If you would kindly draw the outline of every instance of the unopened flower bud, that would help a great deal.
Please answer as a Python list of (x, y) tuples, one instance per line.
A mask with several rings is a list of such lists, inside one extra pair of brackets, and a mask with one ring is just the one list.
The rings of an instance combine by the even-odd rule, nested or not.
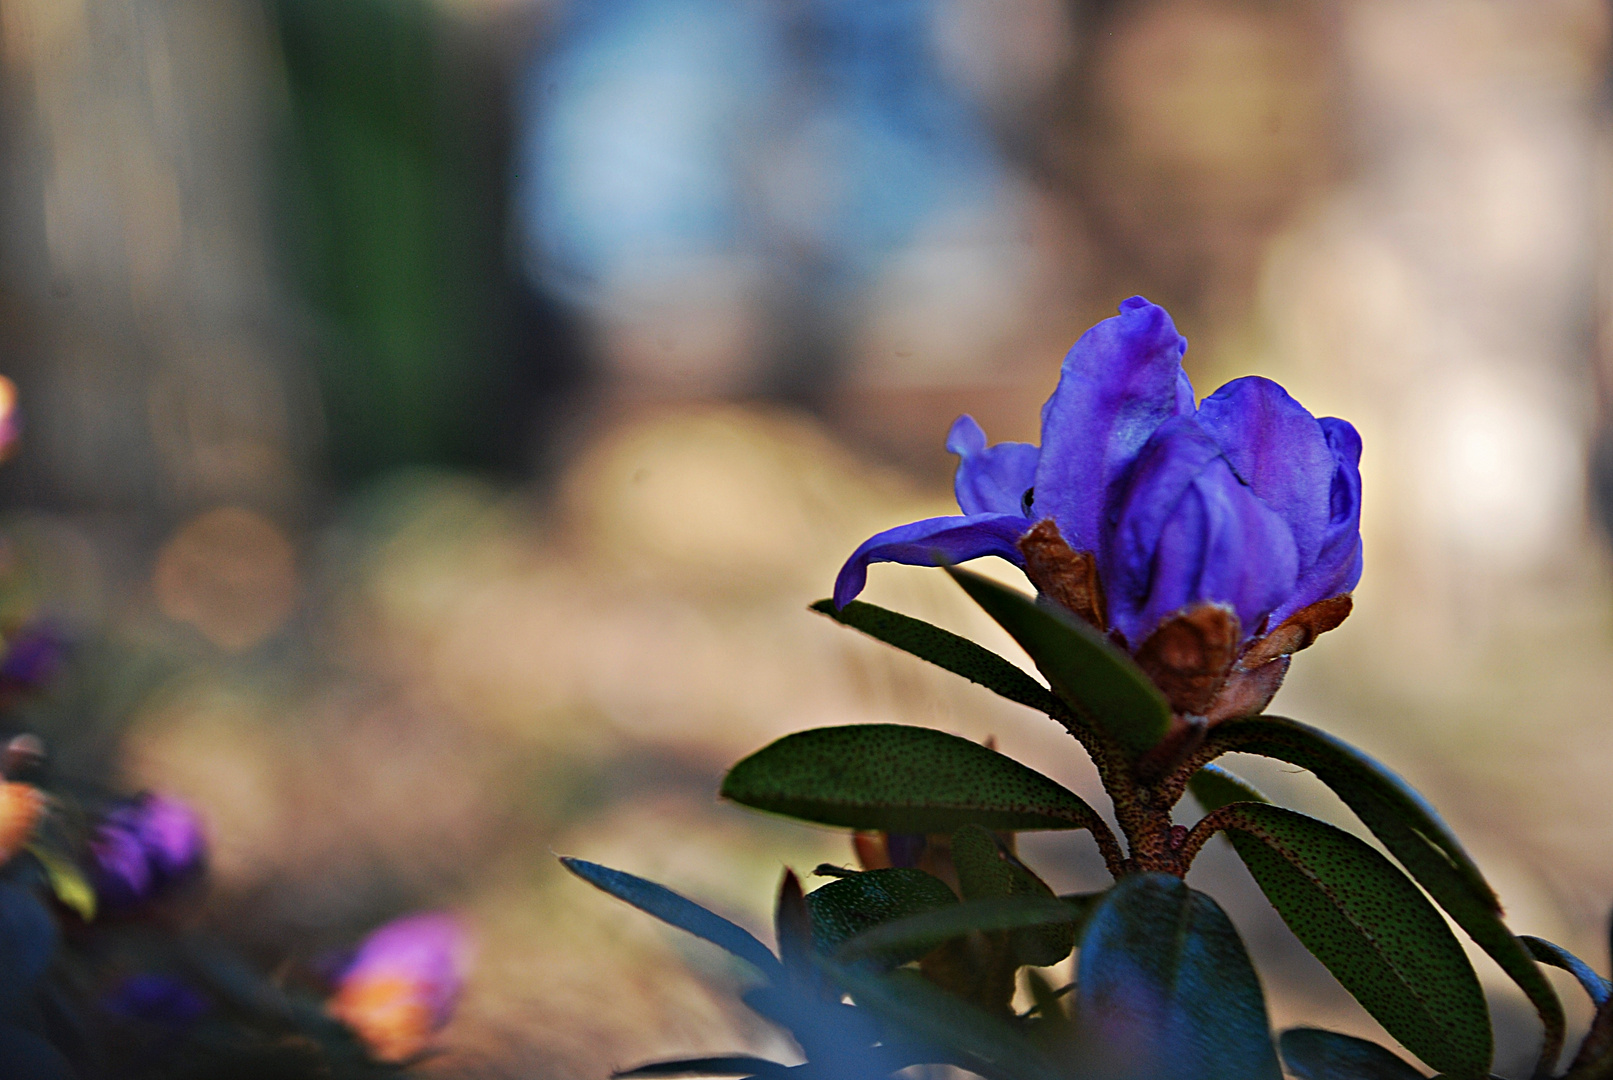
[(200, 872), (206, 864), (207, 842), (199, 816), (186, 803), (174, 797), (146, 793), (117, 805), (104, 817), (90, 843), (96, 892), (103, 906), (112, 910), (134, 908)]
[(447, 1022), (462, 987), (467, 959), (467, 942), (458, 921), (450, 914), (438, 912), (405, 917), (384, 925), (365, 939), (337, 981), (337, 991), (328, 1004), (328, 1012), (352, 1028), (377, 1059), (396, 1063), (411, 1058), (426, 1048), (432, 1036)]
[(39, 790), (31, 785), (17, 782), (0, 782), (0, 865), (8, 862), (27, 844), (44, 812), (46, 799)]

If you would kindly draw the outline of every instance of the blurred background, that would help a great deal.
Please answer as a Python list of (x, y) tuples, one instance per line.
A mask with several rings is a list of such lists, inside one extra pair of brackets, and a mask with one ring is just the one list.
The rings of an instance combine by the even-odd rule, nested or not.
[[(1613, 589), (1604, 523), (1613, 512), (1613, 440), (1599, 434), (1613, 372), (1613, 154), (1607, 5), (1596, 0), (211, 0), (0, 0), (0, 369), (20, 386), (25, 442), (0, 473), (4, 558), (78, 644), (66, 678), (28, 713), (61, 773), (179, 792), (205, 811), (217, 851), (206, 919), (273, 968), (423, 905), (462, 910), (480, 945), (475, 978), (433, 1070), (444, 1076), (592, 1078), (659, 1054), (780, 1047), (780, 1038), (734, 1003), (735, 969), (558, 871), (554, 851), (653, 876), (763, 931), (781, 869), (851, 860), (845, 836), (749, 814), (714, 799), (724, 766), (782, 733), (817, 724), (900, 720), (982, 737), (1092, 797), (1097, 780), (1069, 740), (1044, 720), (809, 614), (843, 557), (870, 532), (950, 506), (946, 425), (969, 410), (994, 438), (1036, 439), (1039, 408), (1074, 337), (1135, 292), (1167, 305), (1191, 343), (1186, 363), (1200, 393), (1253, 371), (1282, 380), (1313, 412), (1349, 417), (1364, 435), (1366, 570), (1352, 619), (1301, 658), (1273, 709), (1331, 728), (1390, 763), (1439, 804), (1502, 893), (1515, 925), (1603, 962), (1613, 885)], [(1276, 1022), (1376, 1029), (1276, 920), (1228, 850), (1215, 849), (1193, 871), (1226, 905), (1263, 965)], [(1014, 650), (937, 572), (879, 566), (868, 597)], [(1023, 851), (1062, 890), (1098, 887), (1105, 875), (1088, 838), (1039, 835)], [(1500, 1012), (1501, 1072), (1528, 1060), (1535, 1023), (1496, 968), (1478, 960)], [(1346, 825), (1350, 816), (1304, 774), (1235, 759), (1248, 777)]]

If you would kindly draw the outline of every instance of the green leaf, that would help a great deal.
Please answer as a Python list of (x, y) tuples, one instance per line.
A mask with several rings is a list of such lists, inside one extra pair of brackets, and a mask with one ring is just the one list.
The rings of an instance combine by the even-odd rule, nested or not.
[(568, 870), (590, 884), (669, 924), (715, 944), (751, 964), (772, 981), (784, 977), (782, 965), (768, 948), (748, 931), (727, 919), (660, 885), (634, 875), (575, 858), (561, 857), (560, 861)]
[(1212, 812), (1222, 806), (1237, 802), (1247, 801), (1264, 803), (1271, 801), (1242, 779), (1222, 768), (1212, 764), (1206, 764), (1189, 780), (1188, 789), (1206, 813)]
[(912, 833), (950, 832), (970, 822), (1001, 830), (1101, 828), (1101, 818), (1078, 795), (1010, 758), (963, 738), (926, 728), (885, 724), (871, 724), (816, 729), (785, 736), (735, 765), (724, 780), (721, 795), (744, 805), (819, 823), (857, 829)]
[[(956, 907), (959, 901), (951, 888), (939, 879), (919, 869), (894, 868), (869, 871), (833, 881), (808, 894), (805, 898), (811, 917), (814, 945), (822, 953), (832, 953), (844, 942), (882, 924), (939, 908)], [(899, 963), (918, 958), (929, 949), (891, 951), (890, 962)]]
[[(1475, 897), (1497, 913), (1501, 907), (1494, 893), (1457, 838), (1426, 799), (1391, 770), (1353, 746), (1321, 730), (1287, 718), (1267, 715), (1226, 720), (1215, 726), (1212, 737), (1218, 749), (1271, 757), (1310, 770), (1360, 816), (1355, 803), (1364, 792), (1375, 796), (1385, 808), (1443, 852)], [(1397, 857), (1389, 837), (1378, 837)]]
[(1054, 712), (1057, 705), (1052, 694), (1013, 663), (970, 640), (928, 623), (869, 603), (854, 600), (838, 611), (831, 600), (825, 599), (810, 605), (812, 610), (983, 686), (1006, 698), (1046, 713)]
[(1280, 1080), (1280, 1071), (1271, 1040), (1263, 995), (1257, 977), (1235, 928), (1212, 899), (1168, 874), (1140, 874), (1123, 877), (1095, 910), (1082, 933), (1074, 1015), (1079, 1029), (1100, 1035), (1083, 1048), (1099, 1075), (1123, 1075), (1130, 1080)]
[(1413, 877), (1451, 917), (1528, 996), (1543, 1024), (1544, 1034), (1539, 1056), (1542, 1076), (1550, 1070), (1560, 1056), (1565, 1040), (1565, 1016), (1560, 1000), (1524, 942), (1514, 936), (1498, 914), (1474, 892), (1446, 854), (1387, 807), (1375, 794), (1365, 791), (1352, 792), (1351, 804), (1362, 821), (1379, 837)]
[(1061, 1074), (1052, 1061), (1019, 1031), (1005, 1022), (941, 990), (915, 971), (902, 969), (885, 975), (861, 966), (824, 962), (829, 976), (853, 997), (859, 1007), (885, 1020), (906, 1041), (943, 1051), (931, 1063), (958, 1063), (989, 1080), (1059, 1080)]
[(1369, 1041), (1335, 1032), (1310, 1028), (1294, 1028), (1284, 1032), (1278, 1040), (1286, 1069), (1299, 1080), (1425, 1080), (1421, 1073), (1389, 1050)]
[(1484, 995), (1470, 963), (1445, 922), (1416, 886), (1385, 857), (1357, 837), (1310, 817), (1274, 806), (1245, 803), (1223, 809), (1225, 828), (1248, 869), (1291, 930), (1387, 1031), (1430, 1066), (1456, 1077), (1480, 1077), (1487, 1072), (1494, 1046)]
[(1603, 1006), (1613, 995), (1613, 987), (1582, 960), (1562, 947), (1539, 937), (1526, 935), (1519, 938), (1536, 960), (1569, 972), (1577, 980), (1596, 1006)]
[(747, 1056), (728, 1056), (675, 1060), (651, 1063), (628, 1070), (611, 1073), (613, 1080), (647, 1077), (759, 1077), (771, 1080), (788, 1076), (789, 1067), (763, 1059)]
[[(977, 825), (968, 825), (954, 832), (951, 842), (951, 853), (964, 901), (1017, 897), (1055, 900), (1055, 894), (1037, 875), (1017, 859), (993, 833)], [(1010, 933), (1009, 942), (1017, 966), (1047, 966), (1058, 963), (1070, 954), (1074, 944), (1074, 929), (1066, 922), (1026, 926)]]
[(1040, 605), (1026, 595), (971, 572), (949, 567), (947, 573), (1025, 649), (1060, 698), (1132, 753), (1139, 754), (1151, 748), (1166, 733), (1172, 713), (1166, 699), (1131, 658), (1108, 642), (1100, 633), (1075, 616), (1049, 606)]
[(1069, 927), (1072, 933), (1082, 925), (1101, 894), (1096, 896), (1067, 899), (1049, 899), (1033, 897), (1004, 897), (974, 900), (935, 909), (884, 923), (847, 939), (839, 947), (838, 956), (843, 959), (918, 957), (949, 940), (977, 931), (988, 933), (1054, 925)]
[(1389, 769), (1342, 740), (1298, 722), (1278, 717), (1264, 716), (1231, 720), (1219, 725), (1213, 738), (1229, 749), (1268, 756), (1307, 768), (1330, 787), (1430, 895), (1530, 998), (1545, 1028), (1540, 1060), (1555, 1062), (1563, 1044), (1565, 1020), (1560, 1000), (1526, 950), (1503, 923), (1498, 899), (1456, 837), (1424, 798)]

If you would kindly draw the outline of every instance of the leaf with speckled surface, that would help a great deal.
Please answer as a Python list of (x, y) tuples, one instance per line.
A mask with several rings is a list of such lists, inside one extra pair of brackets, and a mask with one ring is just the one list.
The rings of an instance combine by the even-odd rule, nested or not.
[(1122, 878), (1093, 913), (1082, 934), (1074, 1013), (1078, 1027), (1087, 1037), (1088, 1075), (1123, 1076), (1131, 1080), (1280, 1080), (1260, 983), (1235, 928), (1213, 900), (1168, 874), (1139, 874)]
[(1412, 882), (1385, 857), (1358, 838), (1318, 820), (1274, 806), (1246, 803), (1228, 808), (1225, 829), (1252, 876), (1298, 938), (1392, 1036), (1431, 1067), (1455, 1077), (1486, 1076), (1494, 1047), (1485, 997), (1469, 961), (1444, 920)]
[(1425, 1080), (1421, 1073), (1389, 1050), (1375, 1043), (1340, 1033), (1315, 1028), (1294, 1028), (1281, 1033), (1279, 1044), (1285, 1067), (1298, 1080)]
[[(806, 895), (806, 902), (811, 916), (813, 944), (820, 953), (833, 953), (843, 942), (882, 924), (937, 909), (957, 906), (958, 898), (947, 884), (922, 870), (907, 868), (890, 868), (863, 872), (833, 881)], [(905, 948), (892, 948), (884, 958), (890, 962), (901, 963), (918, 958), (930, 949), (910, 944)]]
[(1014, 830), (1091, 828), (1100, 818), (1078, 795), (1012, 759), (964, 738), (931, 729), (901, 725), (873, 724), (814, 729), (785, 736), (736, 764), (724, 780), (720, 794), (742, 805), (829, 825), (858, 829), (910, 833), (950, 832), (971, 822), (995, 829)]
[(1103, 730), (1134, 755), (1154, 747), (1167, 730), (1172, 710), (1164, 697), (1132, 659), (1108, 642), (1100, 633), (1073, 615), (1039, 604), (1026, 595), (971, 572), (949, 567), (948, 574), (1025, 649), (1057, 694), (1087, 720)]
[(963, 677), (1004, 697), (1045, 713), (1052, 713), (1057, 707), (1053, 694), (1013, 663), (970, 640), (918, 619), (861, 601), (853, 601), (837, 611), (832, 600), (824, 599), (811, 605), (811, 610)]
[(1538, 1060), (1546, 1071), (1555, 1065), (1563, 1047), (1566, 1033), (1565, 1014), (1560, 1000), (1524, 942), (1513, 935), (1500, 916), (1475, 895), (1446, 855), (1368, 791), (1356, 791), (1348, 801), (1362, 821), (1379, 837), (1418, 883), (1527, 995), (1541, 1020), (1544, 1034)]
[(1385, 766), (1336, 737), (1293, 720), (1269, 715), (1228, 721), (1217, 728), (1215, 737), (1241, 752), (1261, 754), (1307, 768), (1332, 789), (1412, 876), (1452, 918), (1506, 973), (1529, 998), (1543, 1025), (1541, 1060), (1555, 1062), (1565, 1039), (1565, 1016), (1554, 989), (1524, 947), (1504, 924), (1495, 894), (1453, 833), (1423, 797)]
[[(1360, 815), (1354, 803), (1362, 792), (1373, 795), (1383, 807), (1444, 853), (1476, 900), (1499, 912), (1499, 900), (1457, 838), (1426, 799), (1391, 770), (1357, 748), (1324, 731), (1284, 717), (1263, 715), (1225, 720), (1214, 727), (1212, 737), (1223, 751), (1256, 754), (1295, 764), (1312, 772)], [(1378, 837), (1397, 857), (1391, 835)]]

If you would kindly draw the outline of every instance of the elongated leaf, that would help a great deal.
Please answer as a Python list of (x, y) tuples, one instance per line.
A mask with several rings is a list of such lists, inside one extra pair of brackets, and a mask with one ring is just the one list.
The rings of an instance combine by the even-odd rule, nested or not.
[(1122, 1075), (1131, 1080), (1280, 1080), (1280, 1068), (1272, 1045), (1261, 986), (1235, 929), (1216, 903), (1171, 875), (1143, 874), (1122, 878), (1093, 913), (1082, 934), (1075, 1009), (1076, 1024), (1092, 1038), (1084, 1049), (1098, 1075)]
[(949, 567), (947, 573), (1023, 647), (1059, 696), (1091, 723), (1110, 734), (1119, 744), (1136, 755), (1148, 750), (1165, 734), (1172, 710), (1164, 697), (1132, 659), (1108, 642), (1100, 633), (1075, 616), (1039, 603), (1019, 592), (971, 572)]
[[(832, 953), (844, 942), (884, 923), (940, 908), (956, 907), (959, 901), (948, 885), (922, 870), (895, 868), (868, 871), (830, 882), (805, 897), (811, 915), (813, 943), (820, 952)], [(891, 962), (900, 963), (920, 957), (925, 950), (891, 956)]]
[(758, 1077), (770, 1080), (787, 1076), (790, 1072), (790, 1067), (763, 1059), (747, 1056), (736, 1055), (730, 1056), (675, 1060), (651, 1063), (628, 1070), (611, 1073), (617, 1079), (644, 1077)]
[(1385, 845), (1433, 898), (1527, 995), (1543, 1023), (1544, 1036), (1538, 1057), (1542, 1076), (1554, 1066), (1563, 1048), (1566, 1030), (1564, 1010), (1556, 993), (1524, 943), (1514, 936), (1498, 914), (1479, 898), (1444, 853), (1392, 811), (1373, 793), (1359, 790), (1350, 801), (1356, 813), (1374, 834), (1385, 839)]
[(1294, 1028), (1284, 1032), (1278, 1040), (1286, 1069), (1299, 1080), (1424, 1080), (1421, 1073), (1389, 1050), (1369, 1041), (1322, 1029)]
[(721, 795), (743, 805), (828, 825), (903, 833), (950, 832), (969, 823), (1010, 830), (1091, 828), (1102, 820), (1078, 795), (1010, 758), (968, 740), (931, 729), (899, 725), (873, 724), (816, 729), (785, 736), (735, 765), (724, 780)]
[(1339, 739), (1303, 724), (1283, 718), (1264, 716), (1231, 720), (1217, 727), (1216, 740), (1240, 751), (1269, 756), (1307, 768), (1328, 785), (1462, 929), (1488, 953), (1529, 998), (1544, 1026), (1540, 1060), (1554, 1063), (1563, 1045), (1565, 1022), (1561, 1004), (1549, 982), (1503, 922), (1498, 899), (1456, 837), (1422, 796), (1386, 767)]
[(751, 964), (771, 980), (783, 978), (783, 968), (771, 951), (748, 931), (727, 919), (660, 885), (634, 875), (575, 858), (561, 857), (560, 861), (570, 871), (590, 884), (667, 923), (717, 945)]
[(1362, 840), (1320, 821), (1279, 807), (1247, 803), (1225, 808), (1227, 833), (1252, 875), (1293, 932), (1390, 1034), (1429, 1065), (1456, 1078), (1486, 1075), (1492, 1052), (1492, 1035), (1484, 996), (1469, 961), (1439, 913), (1401, 871)]
[(1056, 705), (1052, 694), (1013, 663), (970, 640), (923, 621), (863, 601), (854, 601), (836, 611), (832, 600), (824, 599), (811, 605), (812, 610), (981, 685), (1004, 697), (1045, 713), (1054, 712)]
[[(1495, 911), (1500, 911), (1499, 900), (1457, 838), (1426, 799), (1391, 770), (1353, 746), (1321, 730), (1287, 718), (1267, 715), (1226, 720), (1215, 727), (1212, 738), (1219, 749), (1267, 756), (1303, 767), (1314, 774), (1354, 810), (1362, 792), (1374, 795), (1391, 812), (1446, 855), (1476, 899)], [(1378, 837), (1394, 853), (1390, 837)]]
[(921, 956), (947, 941), (974, 931), (995, 932), (1060, 924), (1075, 929), (1085, 921), (1097, 897), (1081, 897), (1077, 901), (1020, 896), (974, 900), (935, 909), (878, 925), (844, 941), (839, 948), (837, 956), (848, 960), (868, 957)]
[(1043, 1052), (1009, 1024), (941, 990), (914, 971), (903, 969), (885, 975), (860, 966), (825, 962), (825, 968), (835, 982), (852, 995), (858, 1006), (880, 1017), (909, 1042), (934, 1048), (943, 1052), (929, 1058), (927, 1063), (960, 1064), (990, 1080), (1058, 1080), (1060, 1073)]
[(1216, 765), (1206, 764), (1189, 780), (1188, 789), (1207, 814), (1223, 806), (1240, 801), (1267, 802), (1271, 801), (1242, 779)]
[(1562, 947), (1539, 937), (1525, 935), (1519, 938), (1536, 960), (1569, 972), (1577, 980), (1596, 1006), (1603, 1006), (1613, 995), (1613, 986), (1582, 960)]
[[(1051, 888), (1007, 850), (995, 834), (977, 825), (969, 825), (954, 832), (951, 842), (951, 853), (964, 901), (1017, 897), (1052, 899), (1056, 898)], [(1008, 938), (1012, 956), (1019, 966), (1050, 966), (1069, 956), (1074, 944), (1074, 932), (1069, 923), (1062, 921), (1046, 924), (1035, 924), (1013, 931)]]

